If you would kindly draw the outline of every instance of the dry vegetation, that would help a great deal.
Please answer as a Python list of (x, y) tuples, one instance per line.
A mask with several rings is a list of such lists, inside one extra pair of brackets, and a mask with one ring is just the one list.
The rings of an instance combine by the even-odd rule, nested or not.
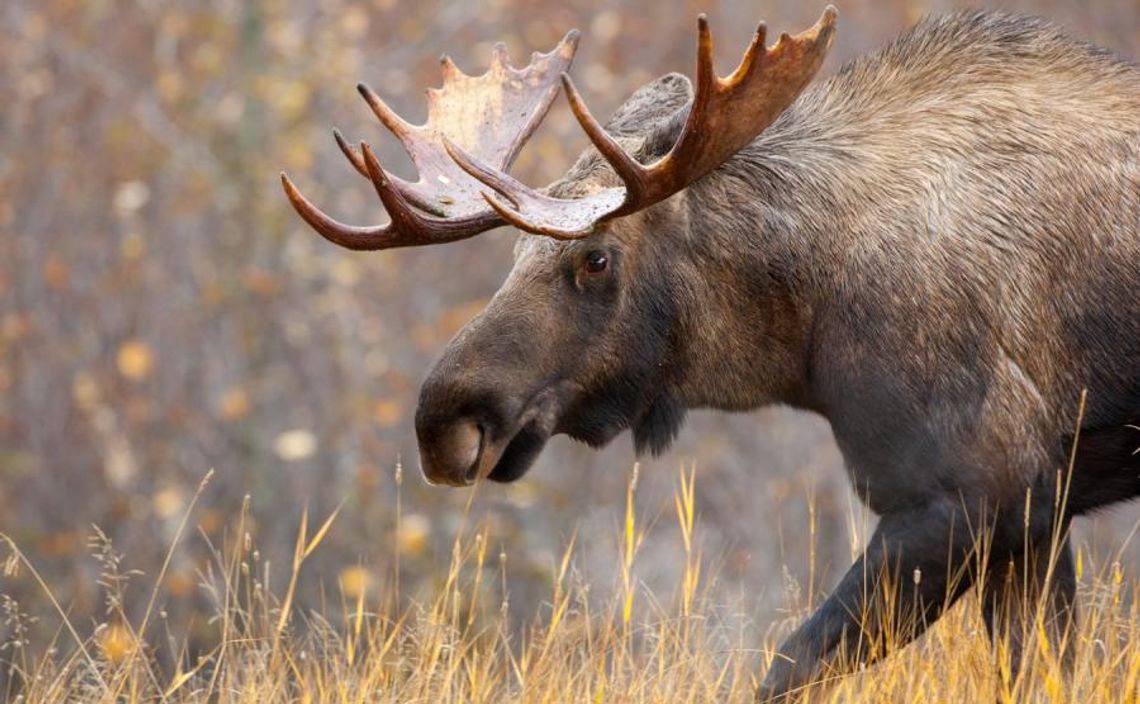
[[(467, 492), (430, 489), (417, 479), (395, 482), (389, 468), (416, 452), (411, 420), (418, 380), (446, 341), (487, 299), (508, 269), (512, 237), (504, 231), (450, 246), (367, 257), (336, 250), (305, 229), (280, 194), (277, 172), (287, 168), (314, 199), (348, 222), (376, 221), (375, 200), (332, 144), (329, 127), (374, 140), (381, 132), (351, 86), (365, 79), (412, 120), (423, 116), (422, 87), (437, 84), (440, 50), (472, 72), (486, 64), (490, 42), (503, 38), (516, 60), (552, 45), (569, 26), (584, 30), (574, 74), (601, 114), (653, 76), (691, 66), (693, 16), (708, 9), (727, 62), (763, 17), (777, 29), (808, 26), (824, 2), (730, 0), (663, 4), (652, 0), (486, 0), (312, 0), (152, 2), (143, 0), (5, 0), (0, 6), (0, 529), (0, 664), (0, 698), (39, 702), (332, 699), (532, 701), (746, 699), (767, 651), (835, 581), (870, 530), (848, 492), (831, 435), (820, 420), (775, 410), (734, 418), (696, 414), (673, 453), (644, 464), (637, 497), (641, 518), (625, 533), (627, 443), (599, 453), (556, 440), (522, 483)], [(818, 698), (989, 701), (995, 692), (1074, 701), (1135, 699), (1140, 636), (1135, 591), (1140, 541), (1130, 540), (1135, 512), (1126, 511), (1077, 525), (1083, 552), (1077, 670), (1068, 682), (1041, 665), (1011, 691), (999, 680), (973, 607), (957, 609), (919, 646)], [(1140, 41), (1140, 6), (1132, 0), (1009, 0), (1000, 4), (1049, 16), (1095, 41), (1135, 57)], [(841, 34), (825, 71), (886, 40), (923, 13), (968, 3), (959, 0), (840, 2)], [(514, 169), (528, 183), (554, 178), (586, 141), (560, 100)], [(672, 521), (675, 468), (695, 458), (702, 478), (681, 503), (690, 517)], [(302, 543), (320, 543), (295, 570), (290, 557), (304, 505), (313, 517)], [(393, 139), (380, 138), (381, 161), (408, 173)], [(694, 512), (702, 517), (694, 535), (684, 527)], [(203, 490), (196, 489), (208, 467), (218, 469)], [(316, 530), (340, 506), (329, 532)]]
[[(524, 629), (508, 619), (510, 557), (496, 548), (487, 525), (461, 529), (454, 542), (450, 564), (433, 591), (403, 605), (393, 571), (357, 566), (341, 570), (319, 607), (302, 608), (294, 601), (297, 580), (323, 541), (335, 530), (336, 512), (319, 523), (302, 516), (285, 584), (272, 585), (268, 566), (247, 531), (248, 497), (223, 545), (211, 547), (214, 562), (199, 576), (201, 589), (210, 599), (217, 642), (208, 651), (194, 652), (182, 635), (164, 626), (166, 595), (133, 584), (128, 562), (97, 528), (90, 545), (101, 566), (100, 586), (107, 612), (90, 637), (84, 639), (19, 546), (7, 539), (6, 575), (27, 572), (56, 610), (54, 637), (47, 644), (30, 641), (20, 604), (3, 597), (10, 638), (2, 647), (8, 674), (6, 700), (24, 703), (81, 702), (452, 702), (680, 702), (747, 701), (778, 637), (809, 609), (813, 594), (792, 589), (789, 617), (754, 643), (741, 616), (709, 599), (712, 577), (696, 546), (695, 472), (681, 472), (674, 499), (675, 517), (681, 540), (675, 551), (676, 585), (671, 594), (652, 594), (639, 579), (637, 557), (648, 532), (636, 512), (636, 467), (625, 493), (626, 514), (614, 553), (619, 578), (601, 595), (575, 567), (573, 540), (552, 567), (552, 593)], [(917, 644), (855, 676), (807, 692), (808, 701), (934, 702), (956, 701), (1136, 702), (1140, 693), (1140, 605), (1117, 560), (1089, 556), (1083, 547), (1078, 555), (1081, 607), (1079, 626), (1067, 636), (1073, 644), (1076, 664), (1068, 674), (1037, 627), (1022, 675), (1014, 679), (991, 650), (971, 596)], [(129, 597), (147, 602), (141, 621), (129, 619), (122, 606)], [(192, 505), (174, 539), (181, 540), (194, 512)]]

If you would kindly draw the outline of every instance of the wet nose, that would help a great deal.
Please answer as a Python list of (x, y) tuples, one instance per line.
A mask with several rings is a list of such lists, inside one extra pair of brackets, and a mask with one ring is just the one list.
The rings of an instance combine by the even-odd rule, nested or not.
[(453, 342), (422, 383), (416, 414), (415, 425), (423, 473), (429, 482), (458, 486), (470, 485), (475, 481), (477, 468), (492, 441), (499, 438), (511, 419), (517, 416), (515, 382), (517, 376), (486, 360), (484, 354), (488, 349), (478, 339), (460, 333), (461, 345)]
[(421, 463), (422, 471), (429, 482), (454, 486), (465, 486), (473, 482), (482, 443), (482, 431), (476, 422), (468, 418), (460, 418), (441, 427), (435, 427), (425, 432), (418, 432)]

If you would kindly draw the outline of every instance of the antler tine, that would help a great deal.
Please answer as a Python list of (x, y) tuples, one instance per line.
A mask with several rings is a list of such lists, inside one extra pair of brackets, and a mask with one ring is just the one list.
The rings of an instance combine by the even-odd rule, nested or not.
[(461, 75), (461, 72), (449, 55), (445, 53), (440, 56), (440, 69), (444, 80), (452, 79), (457, 76)]
[(702, 13), (698, 17), (698, 37), (696, 75), (697, 82), (696, 101), (700, 101), (703, 87), (706, 92), (716, 85), (717, 79), (715, 72), (713, 41), (706, 14)]
[(729, 85), (734, 85), (743, 80), (754, 68), (759, 57), (763, 56), (766, 46), (767, 26), (765, 22), (759, 22), (752, 41), (735, 71), (722, 81)]
[(334, 128), (332, 131), (336, 142), (341, 151), (359, 174), (366, 178), (370, 177), (366, 166), (362, 158), (344, 138), (338, 129)]
[(445, 219), (437, 223), (428, 223), (424, 217), (419, 215), (403, 195), (393, 187), (390, 179), (380, 165), (369, 144), (362, 141), (360, 147), (367, 174), (378, 196), (388, 213), (394, 229), (406, 232), (421, 232), (428, 235), (432, 234), (432, 225), (446, 223)]
[(561, 79), (571, 110), (581, 127), (593, 144), (614, 169), (625, 184), (627, 191), (627, 197), (633, 200), (641, 200), (646, 194), (646, 169), (629, 155), (592, 115), (576, 87), (568, 74), (563, 73)]
[(312, 228), (329, 241), (349, 249), (358, 250), (375, 250), (384, 248), (388, 239), (388, 226), (364, 227), (348, 225), (340, 222), (327, 215), (310, 202), (296, 187), (283, 171), (280, 175), (283, 188), (289, 200), (297, 212)]
[(357, 83), (357, 90), (367, 103), (377, 118), (394, 134), (402, 140), (413, 133), (415, 128), (397, 114), (365, 83)]
[(492, 70), (496, 69), (503, 70), (509, 65), (509, 56), (505, 42), (499, 41), (492, 46)]

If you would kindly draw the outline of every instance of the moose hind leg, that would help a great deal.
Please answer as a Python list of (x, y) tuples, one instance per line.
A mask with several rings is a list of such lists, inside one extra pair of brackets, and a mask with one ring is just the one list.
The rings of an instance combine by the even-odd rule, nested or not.
[(965, 567), (973, 543), (962, 506), (947, 498), (920, 507), (883, 515), (865, 551), (818, 610), (781, 645), (757, 694), (758, 701), (787, 701), (809, 685), (828, 676), (845, 674), (882, 657), (892, 646), (900, 647), (916, 637), (970, 586), (970, 576)]
[(1075, 619), (1075, 572), (1071, 546), (1067, 536), (1054, 547), (1047, 536), (1042, 540), (1032, 541), (1016, 553), (993, 557), (987, 568), (983, 593), (983, 614), (987, 628), (1012, 682), (1017, 676), (1040, 625), (1048, 641), (1049, 653), (1060, 655), (1063, 666), (1071, 666), (1072, 648), (1071, 628)]

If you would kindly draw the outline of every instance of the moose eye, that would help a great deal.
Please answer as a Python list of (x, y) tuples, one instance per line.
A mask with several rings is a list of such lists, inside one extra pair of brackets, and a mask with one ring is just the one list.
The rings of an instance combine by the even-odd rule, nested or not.
[(598, 274), (603, 272), (607, 269), (609, 261), (608, 257), (605, 252), (598, 250), (588, 252), (584, 261), (584, 267), (587, 274)]

